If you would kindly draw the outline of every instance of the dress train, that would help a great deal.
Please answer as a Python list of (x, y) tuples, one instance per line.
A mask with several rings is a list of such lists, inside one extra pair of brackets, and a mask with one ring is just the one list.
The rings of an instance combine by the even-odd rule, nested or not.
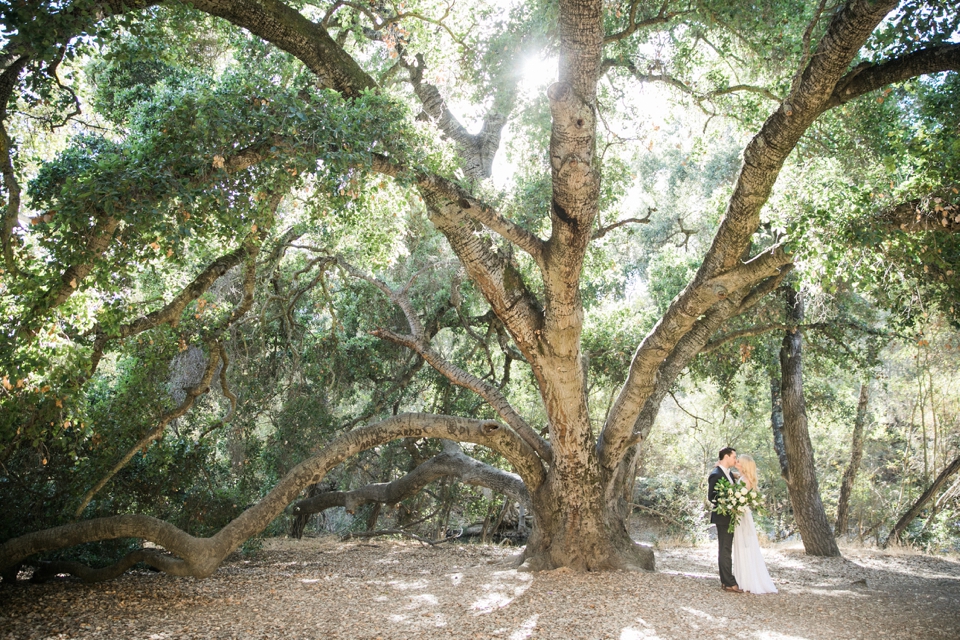
[(733, 549), (733, 571), (739, 587), (744, 590), (754, 594), (777, 593), (777, 589), (769, 575), (760, 548), (758, 538), (750, 509), (747, 510), (734, 530)]

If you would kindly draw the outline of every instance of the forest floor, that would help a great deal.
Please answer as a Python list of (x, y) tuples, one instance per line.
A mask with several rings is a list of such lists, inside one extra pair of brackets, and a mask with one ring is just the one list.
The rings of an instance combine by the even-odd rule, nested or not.
[(679, 639), (731, 637), (757, 639), (960, 638), (960, 561), (903, 551), (885, 552), (860, 548), (844, 548), (844, 558), (808, 558), (799, 546), (766, 547), (763, 552), (780, 594), (755, 596), (722, 592), (715, 572), (716, 542), (657, 549), (657, 573), (623, 572), (580, 574), (563, 569), (535, 574), (516, 572), (510, 562), (517, 549), (454, 542), (433, 547), (390, 540), (339, 543), (335, 538), (271, 540), (252, 558), (231, 557), (210, 579), (177, 578), (150, 572), (133, 572), (111, 582), (87, 585), (70, 579), (5, 587), (0, 591), (0, 639), (90, 638), (155, 640), (189, 638), (272, 638), (415, 639), (436, 638)]

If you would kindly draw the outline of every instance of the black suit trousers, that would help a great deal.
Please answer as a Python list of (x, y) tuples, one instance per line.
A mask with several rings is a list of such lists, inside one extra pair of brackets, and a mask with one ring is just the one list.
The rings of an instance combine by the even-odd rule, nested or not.
[(717, 533), (719, 549), (718, 556), (720, 578), (722, 586), (726, 587), (731, 586), (736, 586), (737, 582), (732, 569), (732, 555), (733, 533), (728, 533), (730, 518), (727, 516), (714, 515), (714, 519), (717, 527)]

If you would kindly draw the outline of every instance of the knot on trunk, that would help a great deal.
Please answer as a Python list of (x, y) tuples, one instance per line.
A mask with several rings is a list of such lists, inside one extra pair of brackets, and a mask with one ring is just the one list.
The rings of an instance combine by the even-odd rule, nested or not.
[(552, 102), (562, 102), (567, 100), (572, 94), (572, 88), (569, 84), (562, 82), (556, 82), (548, 87), (547, 94), (548, 99)]
[(483, 422), (480, 426), (481, 432), (486, 435), (491, 434), (501, 428), (501, 426), (498, 422), (490, 420)]

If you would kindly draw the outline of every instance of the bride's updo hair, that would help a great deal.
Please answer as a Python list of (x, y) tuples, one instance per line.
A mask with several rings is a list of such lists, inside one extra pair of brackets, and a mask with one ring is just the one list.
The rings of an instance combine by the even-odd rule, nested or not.
[(750, 455), (746, 454), (740, 454), (738, 458), (742, 475), (747, 482), (749, 488), (756, 488), (758, 485), (757, 470), (756, 463)]

